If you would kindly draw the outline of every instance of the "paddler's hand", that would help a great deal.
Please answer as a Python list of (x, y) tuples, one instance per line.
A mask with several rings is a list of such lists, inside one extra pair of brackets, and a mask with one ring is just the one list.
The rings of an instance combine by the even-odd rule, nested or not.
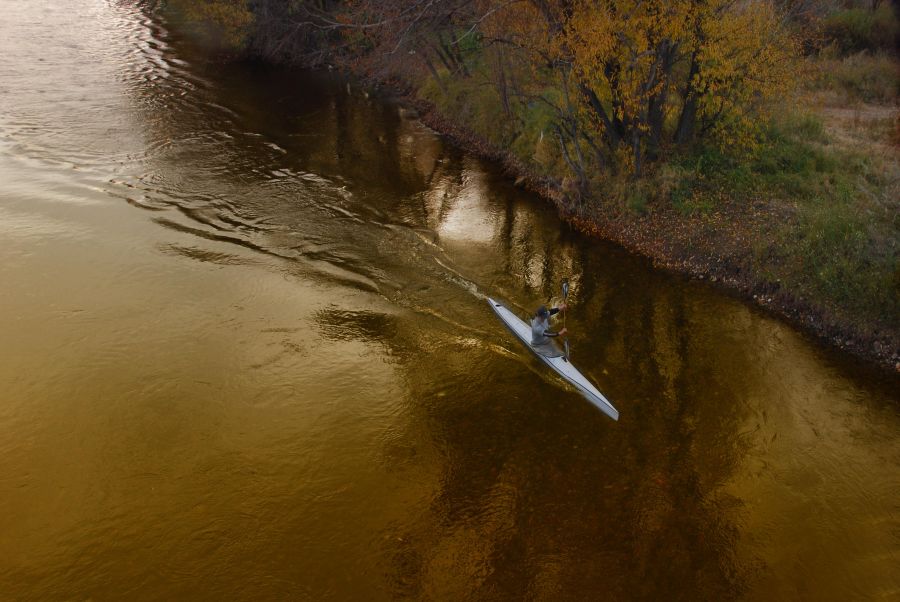
[(558, 307), (558, 308), (561, 312), (566, 310), (567, 309), (567, 305), (564, 303)]
[(567, 333), (567, 328), (563, 328), (563, 329), (559, 331), (559, 335), (566, 335)]

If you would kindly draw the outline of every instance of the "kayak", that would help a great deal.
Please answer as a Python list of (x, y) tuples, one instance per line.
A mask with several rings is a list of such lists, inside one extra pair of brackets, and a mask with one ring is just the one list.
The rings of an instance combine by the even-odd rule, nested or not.
[(553, 369), (565, 380), (576, 388), (587, 399), (612, 419), (618, 420), (619, 412), (589, 380), (579, 372), (558, 348), (552, 344), (535, 346), (531, 344), (531, 327), (502, 304), (488, 297), (488, 302), (496, 314), (517, 337), (545, 363)]

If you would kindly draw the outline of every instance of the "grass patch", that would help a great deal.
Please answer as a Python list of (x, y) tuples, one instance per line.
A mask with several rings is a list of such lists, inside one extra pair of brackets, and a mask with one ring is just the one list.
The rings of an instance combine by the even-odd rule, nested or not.
[(829, 141), (821, 121), (815, 117), (808, 115), (795, 115), (769, 124), (761, 133), (756, 145), (749, 154), (738, 156), (727, 153), (717, 147), (705, 147), (674, 159), (672, 163), (678, 167), (681, 177), (671, 191), (670, 198), (673, 205), (684, 213), (711, 210), (723, 196), (738, 200), (748, 200), (751, 196), (763, 194), (783, 198), (810, 197), (821, 192), (822, 184), (838, 171), (840, 160), (828, 147)]
[(827, 57), (828, 53), (817, 59), (812, 59), (810, 84), (813, 90), (827, 90), (837, 92), (845, 96), (848, 102), (863, 102), (889, 104), (894, 103), (900, 94), (900, 66), (896, 58), (885, 52), (871, 53), (866, 50), (846, 57)]
[[(898, 228), (896, 200), (891, 198), (896, 182), (887, 165), (876, 165), (872, 157), (811, 141), (817, 129), (795, 121), (772, 126), (768, 133), (768, 142), (752, 164), (758, 176), (757, 191), (760, 195), (792, 202), (796, 208), (794, 219), (775, 226), (773, 243), (777, 248), (778, 261), (770, 268), (788, 288), (805, 297), (816, 300), (836, 314), (870, 332), (885, 324), (900, 330), (900, 296), (898, 292)], [(761, 263), (771, 263), (764, 253), (755, 258)]]
[(900, 275), (898, 257), (896, 225), (880, 224), (871, 220), (853, 188), (801, 207), (798, 223), (782, 229), (783, 244), (791, 251), (781, 276), (795, 288), (812, 298), (826, 301), (831, 310), (871, 330), (876, 330), (879, 323), (887, 324), (896, 330), (900, 324)]
[(822, 183), (838, 170), (839, 162), (833, 151), (827, 148), (828, 141), (820, 121), (811, 116), (805, 115), (770, 124), (765, 130), (760, 143), (749, 162), (749, 167), (756, 182), (756, 188), (779, 196), (798, 197), (808, 197), (819, 192)]
[(643, 214), (647, 213), (649, 204), (652, 196), (646, 181), (634, 183), (632, 186), (629, 186), (625, 195), (625, 205), (629, 211), (638, 214)]
[(880, 162), (873, 157), (835, 147), (826, 135), (822, 122), (812, 115), (795, 115), (775, 121), (765, 128), (752, 154), (734, 157), (714, 148), (704, 148), (674, 159), (663, 172), (675, 177), (668, 194), (671, 205), (684, 215), (710, 213), (727, 197), (731, 202), (753, 202), (764, 217), (748, 241), (756, 270), (767, 278), (780, 281), (786, 290), (815, 302), (870, 333), (885, 327), (900, 330), (900, 208), (895, 194), (900, 184), (900, 170), (889, 158)]

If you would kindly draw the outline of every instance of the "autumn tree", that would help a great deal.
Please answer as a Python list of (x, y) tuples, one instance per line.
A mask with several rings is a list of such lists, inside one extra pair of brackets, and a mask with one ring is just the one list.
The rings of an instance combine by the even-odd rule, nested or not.
[(664, 144), (689, 144), (699, 135), (716, 137), (721, 143), (730, 145), (746, 143), (752, 133), (753, 117), (765, 101), (783, 90), (788, 83), (794, 46), (791, 36), (771, 4), (765, 1), (705, 0), (572, 0), (559, 9), (546, 11), (550, 28), (559, 32), (554, 41), (561, 68), (569, 71), (582, 103), (584, 118), (607, 155), (637, 175), (641, 172), (647, 153), (656, 154)]

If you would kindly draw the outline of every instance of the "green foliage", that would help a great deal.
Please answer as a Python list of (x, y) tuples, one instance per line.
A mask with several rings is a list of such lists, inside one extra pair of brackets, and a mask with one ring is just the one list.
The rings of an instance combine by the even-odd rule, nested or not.
[(517, 156), (526, 160), (532, 160), (540, 166), (542, 171), (559, 167), (557, 163), (559, 159), (558, 144), (552, 130), (552, 125), (555, 116), (551, 108), (544, 103), (537, 100), (519, 105), (517, 113), (520, 119), (519, 134), (510, 146), (510, 150)]
[(779, 192), (779, 196), (806, 197), (817, 193), (823, 174), (835, 172), (838, 163), (822, 144), (825, 140), (821, 123), (808, 116), (778, 124), (772, 124), (767, 128), (762, 142), (755, 153), (750, 164), (753, 172), (759, 179), (760, 187), (767, 190)]
[(441, 113), (449, 116), (486, 140), (501, 147), (511, 137), (514, 125), (504, 114), (504, 110), (495, 92), (487, 85), (472, 78), (461, 78), (443, 77), (443, 90), (432, 77), (425, 81), (419, 92), (422, 96), (435, 104)]
[(860, 8), (854, 8), (836, 12), (825, 18), (823, 25), (823, 31), (826, 41), (833, 44), (844, 54), (865, 51), (892, 50), (896, 42), (898, 33), (898, 22), (889, 3), (884, 3), (876, 11)]
[(784, 139), (793, 138), (807, 142), (826, 144), (828, 141), (822, 121), (817, 117), (808, 113), (802, 113), (798, 114), (789, 114), (782, 118), (781, 124), (770, 124), (770, 135)]
[(800, 217), (797, 249), (800, 262), (795, 277), (818, 295), (839, 307), (848, 308), (861, 317), (900, 316), (900, 303), (894, 281), (898, 258), (896, 248), (882, 243), (878, 237), (871, 235), (869, 221), (857, 204), (853, 189), (845, 187), (842, 191), (804, 207)]
[(650, 193), (647, 186), (646, 180), (629, 187), (625, 201), (628, 209), (634, 213), (643, 214), (647, 212), (650, 199)]
[(198, 32), (209, 42), (234, 48), (241, 48), (246, 42), (247, 36), (255, 20), (255, 16), (246, 0), (169, 0), (173, 7), (187, 16), (190, 21), (206, 27)]
[(566, 171), (552, 126), (557, 116), (551, 105), (560, 102), (561, 92), (553, 88), (545, 88), (542, 95), (548, 102), (541, 101), (537, 97), (526, 100), (511, 100), (509, 115), (491, 81), (491, 69), (476, 54), (471, 59), (469, 66), (471, 73), (469, 77), (452, 76), (444, 68), (439, 71), (441, 78), (440, 85), (432, 76), (423, 80), (418, 90), (418, 95), (433, 103), (442, 114), (449, 116), (498, 148), (506, 149), (525, 164), (529, 164), (539, 173), (558, 176)]
[(703, 146), (673, 160), (682, 172), (681, 181), (672, 189), (671, 200), (674, 206), (684, 213), (706, 212), (714, 208), (721, 198), (745, 199), (755, 194), (775, 195), (779, 197), (810, 197), (820, 192), (823, 176), (835, 173), (839, 164), (833, 153), (827, 150), (827, 139), (821, 121), (810, 115), (788, 117), (779, 123), (770, 123), (762, 132), (751, 152), (738, 154), (727, 152), (717, 146)]
[(742, 203), (758, 197), (809, 201), (821, 197), (829, 198), (847, 188), (849, 180), (869, 174), (865, 160), (856, 155), (842, 154), (831, 148), (821, 121), (811, 115), (793, 115), (767, 125), (762, 131), (752, 151), (748, 153), (727, 152), (717, 146), (703, 146), (673, 158), (669, 167), (663, 171), (671, 177), (675, 173), (674, 183), (666, 186), (670, 203), (683, 214), (708, 213), (718, 207), (725, 198)]
[(812, 80), (814, 88), (839, 91), (845, 94), (849, 100), (860, 100), (865, 102), (892, 103), (900, 96), (900, 69), (895, 58), (885, 53), (870, 54), (866, 51), (837, 59), (821, 59), (815, 66), (815, 76)]
[(671, 189), (670, 198), (672, 205), (683, 214), (699, 213), (704, 214), (713, 211), (726, 196), (744, 197), (754, 189), (755, 178), (751, 166), (744, 157), (726, 154), (719, 146), (706, 146), (694, 149), (694, 151), (675, 158), (673, 162), (679, 175), (677, 182)]

